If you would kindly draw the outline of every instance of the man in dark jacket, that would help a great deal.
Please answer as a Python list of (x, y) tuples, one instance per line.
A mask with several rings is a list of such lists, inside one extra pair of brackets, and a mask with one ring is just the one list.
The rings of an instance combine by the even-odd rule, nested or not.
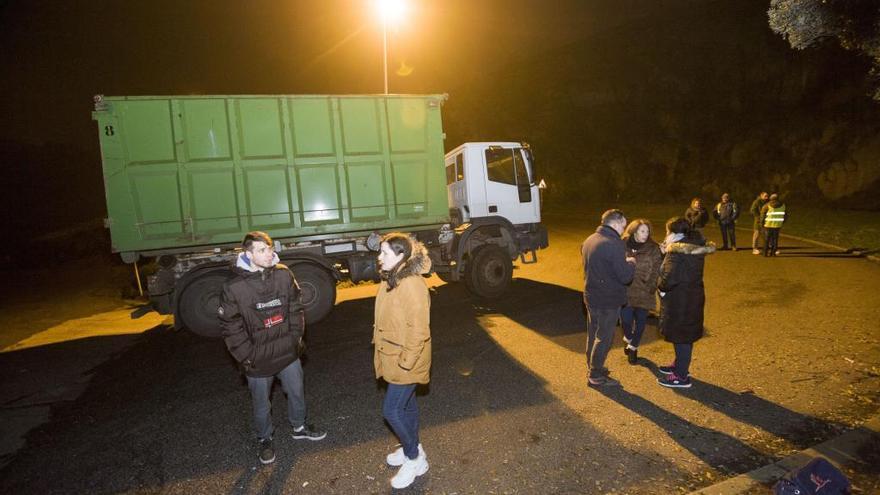
[(692, 199), (689, 207), (685, 210), (685, 217), (693, 228), (701, 232), (705, 226), (709, 219), (709, 215), (700, 198), (696, 197)]
[(218, 311), (227, 348), (243, 369), (251, 393), (255, 430), (260, 443), (259, 459), (264, 465), (274, 462), (275, 454), (272, 444), (273, 426), (271, 420), (271, 389), (275, 377), (279, 378), (288, 401), (288, 419), (293, 428), (293, 439), (322, 440), (327, 433), (316, 431), (306, 422), (306, 410), (303, 386), (303, 372), (300, 358), (304, 328), (304, 316), (300, 301), (300, 290), (291, 271), (282, 264), (274, 251), (272, 238), (262, 232), (249, 232), (241, 243), (244, 251), (239, 255), (234, 269), (235, 275), (224, 284)]
[(730, 195), (727, 193), (723, 193), (720, 201), (713, 210), (713, 215), (719, 225), (721, 232), (723, 245), (722, 250), (732, 249), (733, 251), (737, 250), (736, 244), (735, 223), (739, 215), (739, 209), (737, 204), (730, 200)]
[(605, 366), (605, 360), (610, 350), (613, 336), (621, 308), (627, 302), (626, 285), (632, 281), (635, 270), (635, 258), (627, 257), (625, 245), (620, 237), (626, 226), (626, 218), (621, 210), (611, 209), (602, 214), (602, 224), (582, 244), (582, 255), (585, 281), (584, 300), (587, 309), (588, 325), (588, 337), (586, 351), (587, 364), (589, 371), (588, 384), (594, 386), (616, 386), (620, 383), (609, 376), (609, 371)]
[(753, 217), (752, 254), (759, 255), (761, 252), (758, 247), (758, 239), (764, 236), (764, 232), (761, 213), (763, 206), (769, 201), (769, 196), (767, 192), (761, 192), (751, 205), (750, 212)]

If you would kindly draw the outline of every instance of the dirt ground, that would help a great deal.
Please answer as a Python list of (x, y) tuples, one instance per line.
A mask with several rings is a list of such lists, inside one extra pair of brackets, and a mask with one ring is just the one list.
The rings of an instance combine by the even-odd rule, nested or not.
[[(880, 265), (861, 258), (783, 239), (781, 256), (767, 259), (745, 250), (714, 253), (706, 262), (706, 337), (696, 344), (692, 370), (695, 386), (686, 390), (669, 390), (656, 385), (656, 367), (672, 360), (672, 348), (658, 336), (652, 319), (635, 366), (628, 365), (618, 343), (607, 364), (624, 387), (605, 391), (586, 388), (579, 246), (594, 228), (599, 211), (583, 211), (579, 216), (548, 216), (551, 245), (534, 265), (517, 265), (513, 290), (499, 301), (481, 301), (433, 277), (432, 327), (435, 351), (432, 386), (420, 399), (425, 415), (424, 439), (431, 449), (432, 471), (411, 491), (430, 493), (684, 493), (764, 465), (857, 426), (880, 410)], [(373, 286), (342, 289), (334, 315), (310, 329), (307, 371), (310, 409), (332, 433), (327, 442), (305, 448), (281, 443), (280, 450), (298, 447), (296, 457), (265, 472), (254, 466), (253, 453), (223, 443), (248, 438), (247, 400), (221, 344), (167, 329), (168, 319), (126, 321), (130, 306), (120, 295), (131, 291), (129, 268), (98, 256), (83, 262), (14, 273), (23, 289), (3, 288), (0, 367), (8, 377), (0, 388), (4, 424), (35, 430), (23, 438), (3, 439), (4, 448), (18, 442), (4, 459), (0, 487), (61, 493), (87, 487), (106, 492), (161, 493), (383, 493), (385, 473), (372, 462), (391, 440), (373, 410), (382, 396), (371, 381), (369, 339)], [(872, 493), (872, 471), (858, 465), (849, 473), (863, 493)]]

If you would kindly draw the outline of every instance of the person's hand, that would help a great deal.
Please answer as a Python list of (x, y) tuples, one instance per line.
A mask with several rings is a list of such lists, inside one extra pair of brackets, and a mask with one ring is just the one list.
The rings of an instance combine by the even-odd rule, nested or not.
[(636, 258), (632, 257), (626, 257), (626, 262), (633, 264), (636, 264)]

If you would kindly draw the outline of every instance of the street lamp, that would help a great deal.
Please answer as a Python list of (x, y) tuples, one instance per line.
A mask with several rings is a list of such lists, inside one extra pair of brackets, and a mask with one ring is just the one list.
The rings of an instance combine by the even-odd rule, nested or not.
[(396, 24), (402, 19), (406, 9), (406, 5), (404, 0), (376, 0), (376, 5), (382, 19), (383, 31), (383, 62), (384, 84), (384, 94), (389, 94), (388, 81), (388, 39), (387, 32), (389, 23)]

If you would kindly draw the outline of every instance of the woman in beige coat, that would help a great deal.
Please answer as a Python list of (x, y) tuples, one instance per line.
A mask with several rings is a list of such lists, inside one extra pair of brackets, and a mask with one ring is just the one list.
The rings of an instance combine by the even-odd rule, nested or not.
[(384, 379), (388, 384), (383, 406), (383, 416), (399, 439), (402, 446), (385, 458), (390, 466), (401, 466), (391, 481), (392, 486), (398, 489), (407, 487), (429, 468), (425, 452), (419, 441), (419, 413), (415, 393), (416, 385), (429, 383), (431, 360), (431, 340), (429, 324), (430, 298), (427, 285), (421, 275), (430, 272), (431, 263), (425, 248), (421, 243), (405, 234), (394, 233), (384, 236), (378, 257), (382, 278), (376, 298), (373, 342), (375, 347), (374, 362), (376, 377)]

